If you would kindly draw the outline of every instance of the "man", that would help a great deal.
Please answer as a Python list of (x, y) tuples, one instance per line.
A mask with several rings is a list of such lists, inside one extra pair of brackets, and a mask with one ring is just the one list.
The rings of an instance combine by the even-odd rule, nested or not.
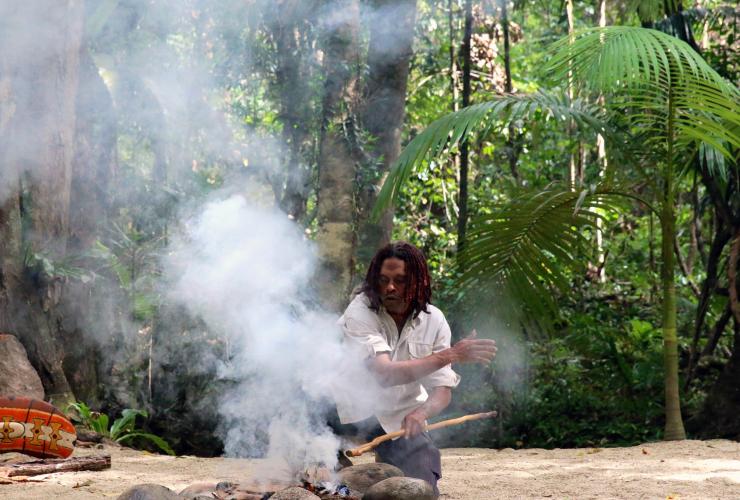
[(373, 257), (363, 284), (339, 321), (347, 345), (362, 354), (369, 370), (382, 388), (372, 409), (372, 415), (345, 402), (336, 401), (341, 424), (352, 424), (361, 429), (379, 425), (382, 429), (371, 429), (366, 438), (404, 429), (404, 438), (385, 442), (376, 449), (380, 461), (397, 466), (408, 476), (425, 480), (431, 484), (438, 495), (437, 480), (441, 477), (440, 454), (424, 429), (427, 420), (443, 411), (451, 402), (451, 390), (458, 385), (460, 378), (451, 368), (451, 363), (490, 363), (496, 352), (495, 341), (475, 339), (475, 333), (451, 347), (451, 332), (442, 312), (430, 303), (431, 295), (430, 279), (425, 258), (421, 251), (409, 243), (395, 242), (384, 247)]

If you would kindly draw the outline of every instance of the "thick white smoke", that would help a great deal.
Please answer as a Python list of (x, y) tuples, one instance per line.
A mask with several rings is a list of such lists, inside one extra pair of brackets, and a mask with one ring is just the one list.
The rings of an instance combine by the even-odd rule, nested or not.
[(356, 388), (366, 386), (356, 379), (364, 374), (348, 369), (348, 357), (343, 353), (335, 315), (311, 308), (311, 286), (316, 261), (311, 244), (304, 239), (298, 227), (282, 213), (249, 206), (245, 198), (234, 196), (207, 205), (201, 214), (190, 221), (182, 238), (175, 242), (169, 268), (174, 280), (170, 295), (220, 333), (231, 346), (231, 357), (222, 367), (221, 376), (236, 383), (223, 400), (220, 411), (225, 423), (224, 437), (226, 453), (232, 456), (263, 456), (267, 458), (266, 469), (259, 476), (288, 480), (307, 466), (314, 464), (334, 465), (339, 442), (325, 424), (326, 411), (334, 391), (351, 386), (360, 400), (368, 400), (369, 394), (360, 397)]

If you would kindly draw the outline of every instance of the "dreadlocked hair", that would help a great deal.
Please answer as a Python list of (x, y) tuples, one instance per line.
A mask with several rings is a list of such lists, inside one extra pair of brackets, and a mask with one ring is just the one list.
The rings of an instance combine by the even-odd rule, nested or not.
[(389, 244), (381, 248), (372, 259), (364, 282), (361, 287), (361, 291), (368, 297), (371, 309), (377, 312), (380, 308), (381, 300), (378, 292), (381, 266), (387, 258), (398, 258), (405, 263), (406, 284), (404, 301), (410, 305), (415, 319), (422, 312), (428, 313), (427, 305), (431, 303), (431, 281), (425, 256), (419, 249), (409, 243), (402, 241), (397, 241)]

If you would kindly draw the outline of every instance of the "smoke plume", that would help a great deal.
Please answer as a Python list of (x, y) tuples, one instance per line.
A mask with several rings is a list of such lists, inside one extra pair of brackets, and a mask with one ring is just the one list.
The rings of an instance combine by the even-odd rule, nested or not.
[(220, 410), (224, 419), (223, 434), (226, 453), (232, 456), (265, 456), (271, 479), (289, 479), (308, 464), (334, 465), (339, 442), (326, 425), (327, 403), (336, 389), (359, 386), (355, 379), (362, 374), (347, 372), (335, 316), (312, 307), (311, 283), (316, 262), (312, 246), (285, 214), (249, 206), (244, 196), (234, 196), (209, 203), (201, 213), (190, 220), (182, 237), (175, 242), (168, 273), (173, 279), (171, 296), (221, 334), (230, 346), (230, 357), (221, 367), (220, 376), (233, 382), (232, 389), (224, 396)]

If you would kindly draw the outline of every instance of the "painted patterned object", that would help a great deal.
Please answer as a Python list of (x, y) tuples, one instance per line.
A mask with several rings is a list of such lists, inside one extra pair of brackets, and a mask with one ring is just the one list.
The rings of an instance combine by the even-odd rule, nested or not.
[(18, 452), (40, 458), (67, 458), (73, 453), (76, 436), (76, 432), (71, 422), (55, 407), (45, 402), (33, 399), (21, 397), (0, 397), (0, 453), (7, 452)]

